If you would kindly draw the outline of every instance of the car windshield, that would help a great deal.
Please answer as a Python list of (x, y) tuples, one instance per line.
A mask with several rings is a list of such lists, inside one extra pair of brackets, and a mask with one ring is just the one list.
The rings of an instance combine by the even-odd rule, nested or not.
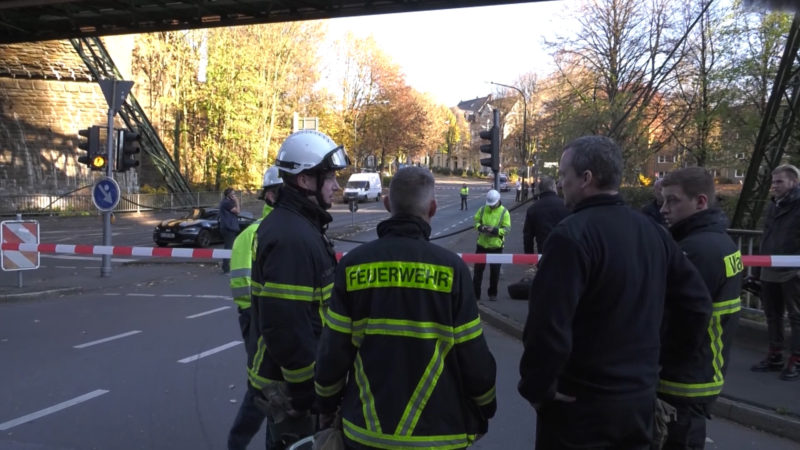
[(346, 187), (346, 188), (355, 189), (362, 189), (366, 188), (367, 184), (367, 181), (348, 181)]
[(190, 213), (183, 217), (186, 219), (198, 219), (202, 217), (204, 212), (204, 208), (194, 208)]

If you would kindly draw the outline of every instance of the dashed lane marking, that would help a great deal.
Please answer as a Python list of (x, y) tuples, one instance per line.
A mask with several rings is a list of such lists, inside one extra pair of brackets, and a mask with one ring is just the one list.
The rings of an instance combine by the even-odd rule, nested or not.
[(99, 389), (41, 410), (0, 424), (0, 431), (4, 431), (25, 423), (32, 421), (84, 402), (108, 393), (108, 390)]
[(116, 335), (101, 339), (89, 342), (83, 344), (75, 345), (73, 348), (80, 349), (100, 344), (130, 336), (143, 332), (140, 330), (133, 330), (128, 332)]
[(192, 315), (186, 316), (187, 319), (192, 319), (212, 314), (218, 312), (226, 310), (230, 308), (230, 306), (226, 306), (222, 307), (203, 312)]
[(238, 340), (237, 341), (233, 341), (223, 345), (203, 352), (198, 354), (187, 357), (177, 361), (179, 363), (186, 364), (217, 353), (238, 345), (243, 343)]

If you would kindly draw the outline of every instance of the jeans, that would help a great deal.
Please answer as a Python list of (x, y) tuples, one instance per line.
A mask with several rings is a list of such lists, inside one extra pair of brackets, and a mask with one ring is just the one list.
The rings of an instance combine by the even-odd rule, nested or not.
[[(238, 231), (220, 227), (220, 232), (223, 238), (224, 246), (225, 249), (231, 249), (238, 233)], [(222, 262), (222, 272), (226, 273), (230, 272), (230, 258), (225, 258)]]
[[(259, 394), (248, 382), (248, 387), (228, 436), (228, 450), (245, 450), (254, 436), (259, 430), (266, 417), (264, 412), (256, 403), (256, 398)], [(269, 439), (267, 430), (267, 436), (265, 440), (265, 448), (268, 448)]]
[(791, 330), (790, 350), (792, 355), (800, 355), (800, 277), (795, 277), (788, 281), (779, 283), (763, 281), (761, 295), (763, 307), (767, 321), (769, 344), (770, 350), (780, 350), (784, 348), (784, 310), (787, 314)]
[[(486, 264), (480, 263), (474, 264), (473, 283), (474, 292), (476, 299), (480, 299), (482, 280), (484, 271)], [(490, 268), (490, 283), (488, 291), (488, 296), (496, 296), (497, 294), (500, 271), (500, 264), (489, 264)], [(503, 248), (488, 249), (481, 246), (477, 246), (476, 253), (502, 253)]]

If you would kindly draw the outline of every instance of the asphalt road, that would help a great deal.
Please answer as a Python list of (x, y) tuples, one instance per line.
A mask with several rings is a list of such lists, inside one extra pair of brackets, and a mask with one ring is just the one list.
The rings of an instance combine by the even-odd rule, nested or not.
[[(226, 277), (212, 264), (152, 264), (137, 269), (151, 272), (155, 281), (100, 290), (88, 290), (82, 294), (0, 304), (0, 450), (135, 449), (223, 449), (227, 433), (245, 389), (244, 356)], [(532, 448), (535, 429), (535, 412), (516, 392), (518, 360), (522, 349), (519, 341), (488, 327), (486, 337), (498, 363), (498, 414), (490, 425), (490, 432), (473, 448), (494, 449)], [(716, 418), (709, 425), (709, 449), (796, 449), (797, 444)], [(432, 225), (434, 238), (468, 227), (487, 188), (485, 184), (471, 186), (470, 212), (459, 211), (458, 184), (440, 184), (437, 193), (439, 208)], [(373, 240), (377, 223), (388, 215), (377, 202), (362, 203), (354, 216), (343, 205), (334, 205), (331, 234), (353, 240)], [(99, 244), (102, 237), (99, 217), (42, 220), (42, 242)], [(151, 230), (158, 216), (120, 218), (114, 228), (114, 245), (152, 246)], [(61, 276), (99, 270), (99, 258), (62, 255), (43, 256), (43, 267), (37, 276)], [(474, 233), (466, 232), (433, 241), (454, 251), (471, 252), (474, 248)], [(338, 240), (337, 249), (344, 252), (358, 244)], [(119, 266), (123, 259), (113, 259), (119, 277), (128, 269)], [(263, 434), (249, 448), (262, 448)], [(510, 205), (513, 193), (504, 194), (504, 202)]]

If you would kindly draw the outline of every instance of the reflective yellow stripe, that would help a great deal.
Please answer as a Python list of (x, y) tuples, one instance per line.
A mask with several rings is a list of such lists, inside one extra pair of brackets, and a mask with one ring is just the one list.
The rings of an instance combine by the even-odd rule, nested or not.
[(369, 430), (378, 433), (382, 432), (380, 423), (377, 414), (375, 406), (374, 397), (372, 393), (368, 379), (364, 371), (363, 363), (359, 354), (357, 352), (354, 364), (355, 380), (359, 389), (359, 397), (361, 401), (365, 423)]
[(307, 381), (312, 379), (314, 374), (314, 368), (315, 364), (313, 361), (310, 365), (297, 369), (288, 369), (281, 366), (281, 371), (284, 378), (287, 382), (294, 383), (299, 383)]
[(479, 316), (472, 321), (457, 327), (453, 331), (454, 338), (456, 344), (462, 343), (468, 341), (477, 337), (482, 334), (482, 329)]
[(292, 300), (309, 301), (314, 301), (314, 288), (307, 286), (293, 285), (268, 282), (265, 282), (258, 291), (254, 291), (254, 295), (259, 296), (269, 297)]
[(453, 268), (445, 266), (417, 262), (399, 261), (385, 261), (380, 262), (361, 264), (345, 268), (346, 286), (347, 292), (373, 288), (384, 288), (391, 287), (423, 289), (447, 293), (452, 292), (453, 276)]
[(433, 391), (444, 368), (444, 360), (452, 345), (452, 341), (448, 341), (438, 340), (435, 346), (434, 353), (429, 362), (410, 399), (407, 404), (403, 414), (395, 430), (395, 435), (409, 436), (411, 435), (428, 400)]
[(328, 386), (324, 386), (316, 382), (315, 383), (315, 391), (319, 396), (324, 397), (331, 397), (339, 393), (343, 388), (345, 384), (345, 378), (343, 378), (338, 381), (332, 385)]
[(735, 313), (741, 310), (741, 300), (739, 296), (736, 299), (713, 303), (713, 310), (712, 314), (716, 315), (720, 315), (729, 314)]
[(253, 358), (252, 367), (248, 369), (248, 377), (252, 385), (258, 389), (265, 387), (269, 380), (258, 375), (261, 365), (263, 364), (266, 347), (263, 341), (263, 337), (259, 336), (257, 340), (257, 349)]
[(483, 406), (488, 404), (492, 402), (496, 397), (496, 388), (494, 385), (490, 390), (485, 393), (481, 395), (476, 397), (471, 397), (478, 405)]
[(315, 299), (321, 302), (328, 300), (331, 296), (334, 284), (332, 281), (331, 283), (325, 286), (320, 288), (314, 288), (313, 293)]
[(358, 426), (348, 420), (343, 418), (343, 431), (348, 438), (363, 445), (385, 449), (395, 450), (416, 449), (425, 449), (448, 450), (462, 449), (470, 445), (474, 440), (475, 436), (463, 433), (450, 435), (418, 436), (402, 436), (385, 434), (368, 430)]
[(723, 381), (717, 381), (709, 383), (681, 383), (664, 380), (659, 380), (658, 392), (671, 395), (683, 397), (697, 397), (718, 395), (722, 391)]
[(332, 329), (341, 333), (348, 334), (352, 333), (352, 322), (350, 318), (339, 314), (327, 308), (325, 312), (325, 325)]
[(723, 259), (726, 271), (726, 277), (730, 278), (734, 276), (743, 271), (743, 264), (741, 260), (741, 254), (738, 250), (731, 254), (724, 257)]

